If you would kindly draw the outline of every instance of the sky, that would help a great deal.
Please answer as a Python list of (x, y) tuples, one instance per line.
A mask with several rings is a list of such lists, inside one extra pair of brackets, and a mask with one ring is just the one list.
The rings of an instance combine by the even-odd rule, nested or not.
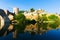
[(0, 0), (0, 9), (6, 9), (12, 12), (14, 7), (20, 8), (18, 9), (21, 10), (29, 10), (30, 8), (34, 8), (35, 10), (40, 9), (41, 9), (45, 10), (49, 12), (56, 13), (54, 12), (60, 13), (60, 0)]

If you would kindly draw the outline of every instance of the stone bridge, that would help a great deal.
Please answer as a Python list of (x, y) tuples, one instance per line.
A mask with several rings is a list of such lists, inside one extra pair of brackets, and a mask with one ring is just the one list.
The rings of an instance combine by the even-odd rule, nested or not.
[(1, 36), (5, 35), (12, 31), (14, 31), (14, 24), (13, 26), (12, 22), (14, 19), (14, 15), (18, 15), (17, 14), (19, 10), (18, 8), (13, 8), (13, 13), (8, 11), (9, 10), (4, 10), (0, 9), (0, 36)]

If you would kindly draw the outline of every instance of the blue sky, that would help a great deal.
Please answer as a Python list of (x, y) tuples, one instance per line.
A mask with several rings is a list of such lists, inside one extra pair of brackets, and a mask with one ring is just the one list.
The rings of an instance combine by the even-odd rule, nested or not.
[(13, 7), (17, 7), (21, 10), (29, 10), (30, 8), (39, 9), (43, 9), (49, 12), (55, 13), (56, 12), (60, 13), (60, 0), (0, 0), (0, 9), (6, 9), (12, 12), (13, 11)]

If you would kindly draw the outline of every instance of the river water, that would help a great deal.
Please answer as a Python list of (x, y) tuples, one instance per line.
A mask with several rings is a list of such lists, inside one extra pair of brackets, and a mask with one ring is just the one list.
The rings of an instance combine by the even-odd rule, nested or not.
[(56, 30), (51, 30), (47, 32), (42, 35), (37, 34), (33, 35), (29, 34), (30, 33), (26, 33), (18, 34), (18, 35), (16, 39), (13, 38), (13, 34), (11, 33), (10, 33), (6, 36), (4, 36), (0, 37), (0, 40), (60, 40), (60, 29)]

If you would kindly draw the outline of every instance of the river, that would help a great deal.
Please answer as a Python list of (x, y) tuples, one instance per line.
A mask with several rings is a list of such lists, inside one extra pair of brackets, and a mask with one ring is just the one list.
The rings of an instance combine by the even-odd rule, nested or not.
[[(26, 33), (18, 34), (18, 37), (16, 39), (17, 40), (60, 40), (60, 29), (56, 30), (51, 30), (47, 32), (42, 35), (37, 34), (33, 35), (32, 35), (28, 33)], [(4, 36), (0, 37), (0, 40), (11, 40), (15, 40), (15, 39), (13, 39), (13, 35), (14, 34), (10, 33), (6, 36)]]

